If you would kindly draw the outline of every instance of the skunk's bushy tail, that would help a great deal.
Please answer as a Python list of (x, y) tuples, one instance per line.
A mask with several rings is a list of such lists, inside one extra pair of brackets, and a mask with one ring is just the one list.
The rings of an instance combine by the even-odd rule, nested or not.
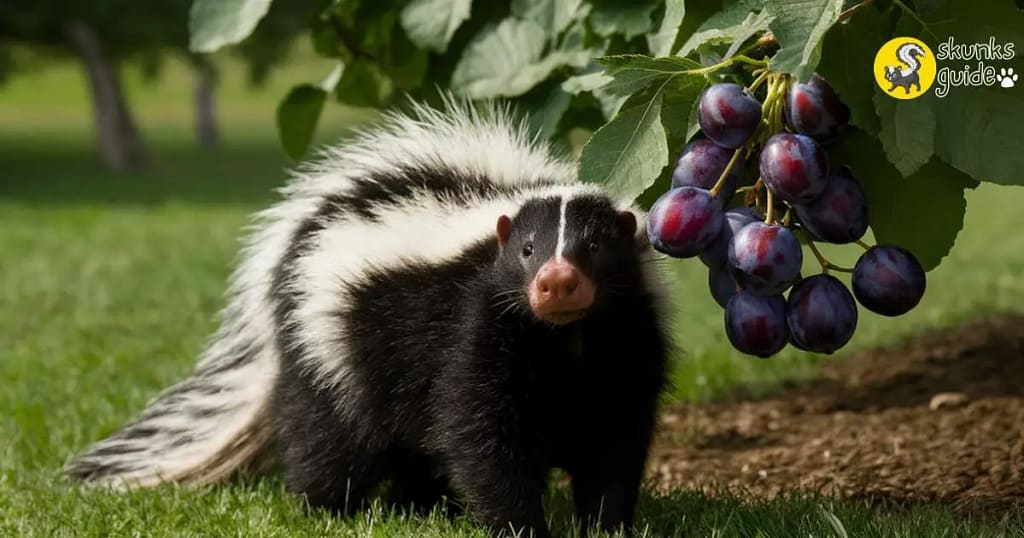
[(269, 406), (279, 365), (273, 307), (269, 295), (275, 267), (286, 249), (296, 226), (315, 208), (315, 202), (307, 197), (295, 196), (261, 214), (242, 254), (240, 265), (232, 277), (228, 305), (221, 314), (221, 326), (199, 359), (197, 367), (191, 376), (167, 389), (151, 401), (142, 413), (106, 439), (98, 442), (68, 463), (65, 469), (68, 475), (92, 486), (145, 487), (171, 481), (193, 485), (217, 482), (255, 461), (274, 442)]

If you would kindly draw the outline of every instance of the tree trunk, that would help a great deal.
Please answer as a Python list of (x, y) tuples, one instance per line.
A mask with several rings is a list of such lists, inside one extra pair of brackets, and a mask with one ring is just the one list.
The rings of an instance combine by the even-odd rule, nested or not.
[(65, 27), (65, 35), (80, 56), (90, 84), (95, 121), (95, 132), (97, 148), (101, 158), (108, 167), (114, 169), (138, 168), (145, 162), (144, 145), (126, 103), (117, 67), (105, 53), (99, 38), (90, 26), (77, 21), (68, 23)]
[(198, 144), (201, 148), (208, 149), (216, 148), (219, 144), (219, 131), (216, 119), (214, 93), (217, 82), (217, 70), (209, 61), (201, 59), (194, 64), (195, 81), (194, 88), (195, 122), (196, 135)]

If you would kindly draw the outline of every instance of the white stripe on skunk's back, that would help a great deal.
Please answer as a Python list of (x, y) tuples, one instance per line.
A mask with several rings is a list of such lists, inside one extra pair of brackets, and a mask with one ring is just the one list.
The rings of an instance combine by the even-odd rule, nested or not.
[(485, 177), (490, 181), (503, 185), (526, 185), (543, 181), (571, 182), (575, 180), (576, 173), (573, 164), (552, 154), (548, 145), (540, 143), (528, 134), (524, 124), (514, 119), (503, 109), (491, 107), (479, 112), (467, 105), (448, 100), (445, 112), (414, 103), (410, 114), (390, 113), (371, 128), (357, 133), (354, 138), (322, 151), (316, 160), (303, 166), (302, 171), (284, 191), (293, 196), (324, 196), (344, 190), (352, 181), (417, 165), (440, 169), (451, 169), (469, 176)]
[(298, 304), (290, 323), (296, 324), (307, 351), (305, 358), (321, 383), (328, 385), (342, 384), (348, 373), (345, 328), (336, 314), (345, 309), (349, 286), (358, 286), (374, 269), (392, 269), (417, 264), (440, 264), (450, 261), (477, 243), (494, 237), (497, 218), (501, 215), (514, 215), (526, 199), (569, 198), (598, 191), (593, 185), (564, 185), (538, 186), (493, 198), (458, 202), (438, 199), (435, 194), (424, 192), (399, 204), (376, 207), (374, 221), (345, 219), (330, 223), (315, 236), (310, 252), (296, 262), (296, 278), (288, 287), (299, 295)]

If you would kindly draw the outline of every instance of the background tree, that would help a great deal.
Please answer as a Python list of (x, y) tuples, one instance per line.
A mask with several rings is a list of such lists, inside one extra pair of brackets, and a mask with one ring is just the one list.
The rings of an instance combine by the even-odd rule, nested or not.
[[(206, 56), (190, 51), (188, 45), (188, 15), (191, 4), (189, 0), (155, 0), (144, 2), (121, 0), (100, 0), (85, 2), (64, 2), (57, 0), (4, 0), (0, 5), (0, 78), (18, 67), (8, 54), (12, 45), (28, 46), (41, 53), (40, 57), (72, 56), (79, 59), (89, 87), (93, 108), (97, 152), (103, 162), (113, 169), (133, 168), (145, 163), (147, 153), (144, 141), (125, 95), (121, 72), (122, 65), (130, 61), (141, 62), (148, 77), (159, 77), (164, 59), (168, 56), (181, 56), (192, 68), (195, 76), (194, 91), (196, 140), (200, 146), (216, 147), (219, 137), (215, 112), (215, 89), (218, 77), (216, 63)], [(265, 80), (272, 66), (284, 59), (290, 44), (299, 32), (306, 31), (311, 14), (309, 1), (297, 0), (293, 2), (280, 2), (273, 8), (273, 15), (236, 51), (249, 66), (251, 80), (255, 85)]]

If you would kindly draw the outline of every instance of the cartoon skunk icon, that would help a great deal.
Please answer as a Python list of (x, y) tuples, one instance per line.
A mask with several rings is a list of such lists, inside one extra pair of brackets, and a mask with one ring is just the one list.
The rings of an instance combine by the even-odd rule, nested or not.
[(887, 91), (891, 93), (898, 87), (903, 87), (905, 94), (909, 94), (911, 86), (916, 86), (919, 92), (922, 89), (918, 72), (921, 66), (919, 58), (925, 56), (926, 52), (919, 44), (908, 42), (899, 46), (896, 52), (896, 56), (900, 62), (907, 66), (906, 68), (895, 66), (885, 66), (885, 79), (893, 84)]

